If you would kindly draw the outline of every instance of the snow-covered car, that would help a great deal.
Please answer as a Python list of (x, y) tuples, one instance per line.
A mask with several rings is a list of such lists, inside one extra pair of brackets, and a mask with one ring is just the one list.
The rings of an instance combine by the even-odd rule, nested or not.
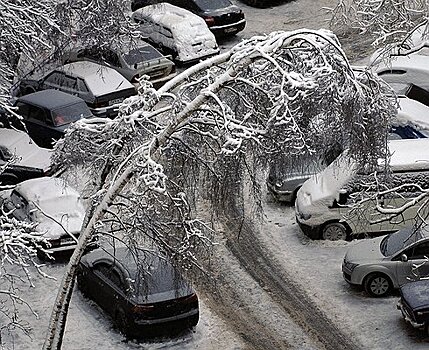
[(411, 54), (413, 55), (399, 56), (392, 56), (389, 62), (382, 61), (377, 64), (374, 69), (378, 76), (388, 83), (398, 95), (403, 95), (416, 100), (426, 105), (429, 105), (429, 56), (417, 54)]
[(423, 280), (414, 281), (401, 286), (400, 291), (400, 300), (398, 301), (397, 308), (401, 311), (405, 321), (411, 324), (415, 328), (424, 328), (426, 335), (429, 335), (429, 279), (421, 279)]
[(53, 70), (40, 79), (24, 79), (19, 82), (18, 94), (23, 95), (42, 90), (51, 89), (55, 89), (80, 97), (86, 102), (92, 113), (96, 116), (113, 118), (117, 115), (119, 106), (124, 99), (137, 93), (134, 86), (124, 77), (114, 69), (93, 62), (85, 61), (81, 61), (63, 65)]
[(429, 276), (429, 234), (427, 230), (420, 228), (408, 227), (394, 233), (372, 239), (367, 239), (359, 242), (348, 249), (342, 264), (342, 270), (344, 279), (350, 284), (363, 286), (367, 293), (372, 296), (379, 297), (384, 296), (390, 292), (393, 288), (397, 288), (409, 282), (420, 278)]
[[(366, 184), (374, 180), (374, 174), (358, 167), (357, 163), (347, 156), (347, 149), (337, 159), (321, 172), (310, 177), (302, 186), (298, 192), (295, 203), (296, 219), (301, 229), (309, 238), (316, 239), (336, 240), (369, 235), (378, 235), (399, 230), (404, 227), (412, 226), (419, 214), (424, 217), (426, 209), (417, 202), (410, 206), (399, 215), (388, 220), (383, 220), (386, 215), (376, 210), (375, 200), (369, 200), (361, 204), (358, 210), (355, 206), (355, 195), (364, 190)], [(388, 142), (388, 146), (390, 154), (389, 171), (391, 175), (388, 186), (397, 187), (406, 183), (419, 185), (423, 188), (429, 187), (429, 138), (407, 140), (392, 140)], [(383, 196), (382, 203), (384, 208), (398, 208), (421, 193), (417, 187), (409, 186), (402, 189), (400, 193)], [(380, 164), (378, 181), (383, 182), (385, 164)], [(349, 212), (352, 208), (356, 208), (353, 212)]]
[(85, 207), (79, 193), (64, 180), (60, 178), (48, 177), (41, 177), (21, 182), (16, 185), (14, 189), (0, 192), (0, 199), (7, 210), (11, 211), (12, 216), (21, 221), (25, 221), (37, 223), (36, 230), (41, 233), (46, 242), (43, 246), (45, 250), (43, 253), (39, 250), (41, 258), (48, 254), (54, 257), (64, 254), (69, 254), (76, 246), (76, 239), (79, 235), (85, 214)]
[[(233, 35), (241, 31), (245, 28), (246, 22), (243, 11), (229, 0), (163, 0), (165, 1), (160, 0), (159, 2), (166, 2), (185, 9), (195, 14), (204, 19), (208, 27), (213, 33), (217, 37)], [(157, 2), (158, 1), (150, 0), (133, 0), (131, 4), (132, 11), (135, 11), (140, 8)]]
[(17, 108), (17, 112), (23, 119), (18, 119), (14, 116), (10, 116), (5, 123), (7, 126), (26, 131), (39, 146), (48, 148), (52, 148), (53, 141), (62, 138), (70, 124), (83, 118), (89, 118), (94, 117), (84, 100), (76, 96), (52, 89), (48, 89), (32, 93), (18, 98), (13, 105)]
[(130, 249), (124, 246), (96, 249), (84, 255), (80, 261), (77, 274), (78, 287), (85, 295), (96, 302), (106, 313), (110, 315), (119, 329), (127, 336), (144, 338), (156, 335), (168, 335), (175, 331), (193, 327), (198, 323), (199, 315), (198, 296), (190, 285), (165, 257), (160, 257), (157, 253), (146, 250)]
[(138, 30), (146, 40), (158, 47), (164, 52), (171, 55), (176, 62), (182, 64), (195, 62), (208, 57), (219, 53), (219, 49), (214, 35), (208, 28), (204, 20), (191, 12), (179, 7), (166, 3), (160, 3), (158, 4), (146, 6), (137, 10), (132, 13), (132, 19), (139, 24)]
[(63, 55), (62, 59), (65, 64), (78, 61), (90, 61), (111, 67), (121, 74), (134, 85), (138, 84), (138, 79), (144, 75), (148, 76), (150, 81), (155, 88), (159, 88), (164, 83), (174, 77), (176, 74), (175, 64), (150, 44), (141, 40), (136, 40), (130, 41), (126, 40), (115, 42), (109, 47), (104, 47), (96, 46), (76, 48), (67, 52)]
[(29, 179), (48, 175), (51, 168), (51, 151), (37, 146), (27, 133), (12, 129), (0, 128), (0, 185), (13, 185)]
[[(341, 153), (342, 149), (339, 145), (335, 145), (321, 157), (317, 155), (313, 156), (308, 156), (304, 159), (302, 155), (297, 156), (295, 162), (291, 157), (287, 157), (284, 161), (280, 159), (270, 166), (269, 173), (267, 180), (267, 187), (271, 194), (279, 201), (290, 202), (294, 202), (299, 189), (306, 180), (313, 174), (320, 172), (330, 164)], [(389, 135), (389, 140), (400, 139), (412, 139), (425, 138), (429, 137), (429, 108), (415, 100), (402, 96), (398, 97), (399, 106), (398, 113), (392, 121), (392, 125)]]

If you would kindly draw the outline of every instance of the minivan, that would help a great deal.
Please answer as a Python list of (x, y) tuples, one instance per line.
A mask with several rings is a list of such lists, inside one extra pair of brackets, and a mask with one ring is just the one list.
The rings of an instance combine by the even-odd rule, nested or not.
[[(414, 224), (421, 203), (416, 203), (389, 220), (382, 220), (386, 216), (375, 209), (375, 200), (369, 200), (356, 207), (356, 199), (362, 190), (372, 190), (364, 186), (374, 179), (374, 174), (359, 168), (356, 162), (349, 157), (345, 150), (334, 162), (321, 172), (309, 178), (298, 191), (295, 203), (296, 219), (304, 234), (313, 239), (339, 240), (364, 235), (379, 235), (389, 233)], [(429, 188), (429, 138), (409, 140), (391, 140), (388, 144), (390, 155), (389, 169), (391, 176), (386, 178), (385, 187), (394, 187), (405, 184), (417, 184), (425, 188)], [(416, 196), (418, 192), (415, 186), (404, 186), (400, 194), (387, 194), (380, 199), (383, 208), (397, 208)], [(378, 181), (383, 182), (384, 167), (381, 163)]]
[(166, 3), (159, 3), (161, 4), (148, 5), (133, 12), (132, 17), (135, 22), (139, 24), (138, 30), (142, 35), (147, 40), (154, 45), (159, 47), (164, 53), (172, 56), (174, 61), (180, 64), (191, 63), (219, 53), (219, 49), (214, 35), (208, 28), (204, 20), (191, 12), (173, 5)]

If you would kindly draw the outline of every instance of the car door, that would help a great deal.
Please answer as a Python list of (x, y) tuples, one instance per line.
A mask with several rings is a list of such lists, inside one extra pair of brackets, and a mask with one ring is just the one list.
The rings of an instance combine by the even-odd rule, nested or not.
[[(420, 278), (429, 276), (429, 240), (424, 240), (426, 241), (419, 242), (415, 244), (411, 247), (405, 250), (394, 259), (398, 261), (397, 268), (397, 277), (399, 285), (402, 285), (408, 282), (420, 279)], [(402, 261), (401, 258), (402, 254), (407, 256), (407, 261)]]
[(94, 296), (94, 300), (109, 314), (114, 315), (118, 303), (124, 303), (126, 287), (122, 279), (118, 270), (113, 266), (103, 262), (94, 265), (93, 270), (95, 278), (94, 289), (90, 294)]
[(24, 120), (28, 133), (31, 137), (39, 146), (52, 148), (52, 141), (56, 134), (47, 125), (46, 120), (49, 116), (46, 110), (38, 106), (28, 105), (27, 113), (25, 116), (21, 111), (20, 103), (18, 103), (19, 113), (23, 116)]

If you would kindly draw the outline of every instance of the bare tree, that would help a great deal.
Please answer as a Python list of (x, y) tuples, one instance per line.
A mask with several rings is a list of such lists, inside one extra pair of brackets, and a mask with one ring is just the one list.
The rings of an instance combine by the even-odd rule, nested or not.
[[(105, 230), (112, 235), (111, 227), (119, 227), (127, 239), (152, 241), (166, 251), (177, 265), (187, 268), (200, 266), (196, 258), (201, 250), (210, 251), (212, 225), (195, 217), (195, 210), (200, 198), (209, 198), (212, 208), (224, 213), (247, 195), (259, 204), (261, 196), (257, 174), (281, 152), (310, 153), (318, 151), (335, 139), (348, 146), (356, 159), (375, 164), (377, 159), (385, 156), (387, 126), (394, 107), (391, 100), (383, 94), (385, 87), (369, 72), (356, 73), (351, 68), (334, 35), (326, 31), (299, 30), (292, 32), (279, 32), (250, 39), (241, 43), (228, 52), (202, 62), (184, 72), (157, 91), (146, 85), (141, 96), (130, 98), (123, 103), (119, 117), (114, 120), (94, 119), (77, 123), (57, 145), (55, 161), (66, 166), (83, 166), (91, 173), (93, 206), (61, 285), (53, 311), (44, 349), (60, 349), (68, 304), (72, 291), (76, 267), (87, 243), (95, 231)], [(261, 206), (256, 205), (256, 212), (261, 212)]]

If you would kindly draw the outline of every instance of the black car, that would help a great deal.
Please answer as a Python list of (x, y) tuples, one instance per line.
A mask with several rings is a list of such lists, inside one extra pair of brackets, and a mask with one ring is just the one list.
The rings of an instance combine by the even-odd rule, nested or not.
[(37, 146), (31, 138), (24, 132), (12, 129), (0, 128), (0, 185), (14, 185), (20, 182), (30, 179), (48, 175), (51, 169), (50, 155), (51, 151)]
[(245, 28), (246, 22), (243, 11), (237, 6), (232, 4), (231, 0), (133, 0), (131, 5), (132, 11), (134, 11), (144, 6), (156, 3), (166, 2), (185, 9), (203, 18), (205, 21), (208, 27), (213, 33), (217, 37), (233, 35), (241, 31)]
[[(20, 97), (15, 101), (14, 106), (17, 107), (17, 112), (22, 118), (29, 135), (41, 147), (52, 148), (52, 141), (57, 140), (64, 136), (65, 131), (70, 124), (82, 118), (91, 118), (92, 114), (85, 102), (80, 98), (57, 90), (49, 89), (33, 93)], [(24, 130), (24, 127), (21, 122), (16, 119), (9, 124), (17, 129)]]
[(198, 297), (190, 285), (170, 263), (156, 254), (140, 250), (131, 250), (125, 247), (117, 247), (113, 249), (107, 249), (99, 248), (83, 256), (78, 267), (77, 279), (79, 288), (84, 294), (94, 301), (113, 318), (114, 324), (126, 335), (134, 338), (143, 338), (161, 335), (167, 335), (177, 331), (193, 327), (198, 323), (199, 317)]
[(416, 328), (423, 328), (428, 336), (429, 316), (429, 280), (425, 279), (420, 280), (404, 284), (400, 289), (400, 293), (401, 297), (397, 305), (397, 307), (402, 313), (406, 321)]

